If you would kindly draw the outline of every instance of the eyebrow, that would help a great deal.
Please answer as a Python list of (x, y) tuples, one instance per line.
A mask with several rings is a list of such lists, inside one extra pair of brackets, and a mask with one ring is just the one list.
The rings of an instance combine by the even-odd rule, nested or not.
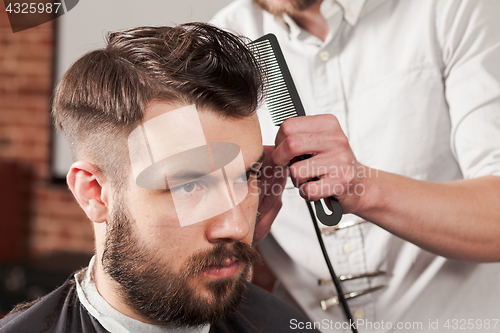
[[(174, 184), (174, 187), (178, 186), (185, 181), (187, 181), (196, 179), (210, 175), (206, 173), (196, 172), (185, 172), (181, 171), (181, 172), (176, 173), (169, 176), (170, 181), (174, 183), (179, 183), (179, 185)], [(255, 168), (262, 164), (266, 157), (265, 151), (263, 152), (256, 162), (253, 162), (245, 171), (246, 174), (254, 172)], [(169, 189), (168, 183), (167, 179), (167, 189)]]

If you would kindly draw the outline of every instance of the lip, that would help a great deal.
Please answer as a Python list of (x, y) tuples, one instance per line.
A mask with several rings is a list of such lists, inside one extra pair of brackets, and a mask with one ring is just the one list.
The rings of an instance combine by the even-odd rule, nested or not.
[(230, 259), (227, 259), (222, 266), (216, 266), (212, 265), (207, 267), (203, 270), (203, 273), (208, 277), (218, 279), (226, 278), (231, 277), (236, 274), (240, 265), (239, 261)]

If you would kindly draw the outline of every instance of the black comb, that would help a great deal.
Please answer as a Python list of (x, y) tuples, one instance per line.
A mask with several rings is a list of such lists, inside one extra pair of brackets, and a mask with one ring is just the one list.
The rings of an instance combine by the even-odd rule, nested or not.
[[(253, 51), (259, 63), (266, 74), (265, 89), (267, 93), (266, 98), (266, 104), (269, 110), (274, 125), (280, 126), (284, 120), (294, 117), (306, 115), (298, 93), (276, 37), (274, 34), (267, 34), (249, 44), (250, 49)], [(336, 198), (330, 197), (328, 198), (332, 208), (332, 214), (327, 214), (320, 200), (314, 202), (317, 217), (324, 225), (331, 226), (337, 225), (342, 217), (342, 209)], [(302, 161), (310, 156), (301, 156)]]
[[(267, 79), (264, 87), (267, 93), (266, 98), (266, 104), (270, 112), (271, 117), (275, 126), (280, 126), (284, 120), (293, 117), (302, 116), (306, 115), (284, 57), (276, 37), (272, 34), (268, 34), (254, 41), (249, 45), (267, 76)], [(311, 203), (307, 201), (307, 205), (323, 255), (338, 295), (345, 295), (339, 279), (335, 273), (322, 238), (316, 217), (324, 224), (330, 226), (337, 225), (342, 217), (342, 210), (340, 205), (334, 197), (328, 197), (329, 201), (332, 207), (333, 213), (329, 215), (325, 212), (323, 206), (319, 200), (314, 202), (316, 213), (315, 217)], [(353, 317), (345, 297), (339, 297), (339, 301), (342, 306), (350, 327), (353, 333), (358, 333)], [(310, 156), (304, 155), (300, 157), (303, 160)]]

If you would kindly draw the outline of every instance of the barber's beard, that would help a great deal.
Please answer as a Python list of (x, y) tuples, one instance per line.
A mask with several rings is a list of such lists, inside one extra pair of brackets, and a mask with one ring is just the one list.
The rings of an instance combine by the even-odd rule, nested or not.
[[(110, 228), (107, 233), (102, 262), (105, 272), (120, 284), (121, 288), (120, 292), (123, 299), (134, 311), (155, 323), (172, 325), (180, 327), (189, 327), (215, 323), (235, 311), (246, 290), (245, 282), (253, 262), (260, 260), (258, 252), (250, 246), (240, 242), (234, 243), (232, 247), (223, 244), (219, 244), (209, 251), (195, 253), (188, 261), (180, 274), (173, 272), (171, 267), (166, 262), (165, 258), (158, 257), (156, 250), (140, 244), (132, 229), (132, 221), (124, 211), (125, 207), (123, 206), (113, 213), (113, 219), (109, 224)], [(202, 271), (210, 265), (221, 266), (226, 258), (235, 258), (244, 268), (243, 273), (238, 277), (225, 278), (206, 283), (205, 288), (211, 293), (211, 297), (207, 298), (199, 295), (188, 283), (189, 279), (203, 273)]]
[(282, 16), (283, 14), (287, 14), (292, 17), (295, 13), (308, 9), (313, 5), (319, 0), (291, 0), (283, 5), (274, 4), (273, 0), (253, 0), (258, 6), (276, 16)]

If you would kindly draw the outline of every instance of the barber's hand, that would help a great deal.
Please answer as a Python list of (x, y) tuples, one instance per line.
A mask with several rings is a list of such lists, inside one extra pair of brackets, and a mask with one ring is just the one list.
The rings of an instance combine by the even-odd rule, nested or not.
[(264, 146), (264, 149), (266, 156), (259, 174), (258, 182), (259, 186), (259, 206), (258, 210), (261, 216), (257, 218), (254, 240), (258, 242), (264, 238), (270, 232), (271, 226), (279, 211), (282, 205), (281, 197), (285, 186), (288, 174), (288, 170), (285, 168), (277, 166), (272, 160), (273, 146)]
[[(335, 197), (341, 204), (344, 213), (355, 212), (361, 196), (364, 192), (363, 178), (360, 172), (366, 168), (358, 162), (352, 151), (347, 138), (343, 132), (336, 117), (332, 115), (316, 115), (318, 116), (297, 117), (288, 119), (283, 122), (278, 132), (275, 143), (276, 147), (272, 155), (273, 161), (277, 166), (290, 166), (290, 174), (294, 183), (300, 190), (300, 195), (307, 200), (314, 201), (331, 196)], [(313, 156), (302, 161), (297, 157), (308, 154)], [(308, 182), (307, 181), (314, 178), (315, 180)]]

